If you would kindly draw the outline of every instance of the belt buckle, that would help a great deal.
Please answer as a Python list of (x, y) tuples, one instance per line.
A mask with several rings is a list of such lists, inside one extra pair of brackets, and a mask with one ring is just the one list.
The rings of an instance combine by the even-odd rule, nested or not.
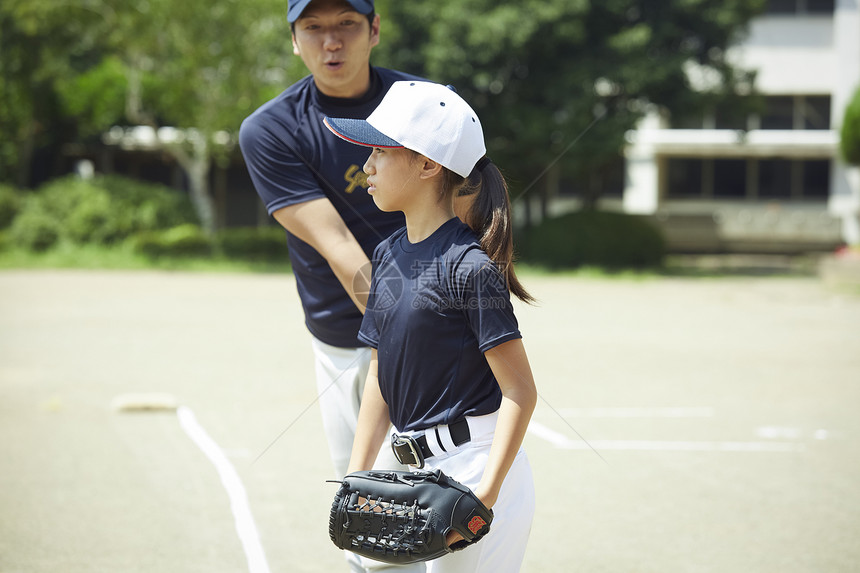
[[(424, 457), (416, 440), (411, 436), (405, 436), (392, 434), (391, 439), (392, 450), (398, 462), (404, 465), (412, 465), (420, 469), (424, 468), (425, 462)], [(411, 454), (412, 460), (406, 459)]]

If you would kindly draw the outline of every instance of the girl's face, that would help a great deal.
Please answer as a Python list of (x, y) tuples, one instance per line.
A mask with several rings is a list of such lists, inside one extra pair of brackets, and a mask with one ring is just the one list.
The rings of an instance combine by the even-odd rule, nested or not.
[(373, 198), (377, 207), (383, 211), (402, 211), (410, 205), (410, 197), (409, 190), (411, 181), (418, 177), (421, 163), (413, 152), (404, 148), (373, 148), (372, 153), (364, 165), (363, 170), (367, 174), (368, 192)]

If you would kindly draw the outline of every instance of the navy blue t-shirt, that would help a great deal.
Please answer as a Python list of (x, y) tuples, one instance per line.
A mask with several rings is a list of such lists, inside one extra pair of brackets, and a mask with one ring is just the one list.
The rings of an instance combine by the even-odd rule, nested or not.
[[(253, 182), (270, 215), (284, 207), (324, 197), (330, 200), (369, 258), (379, 242), (404, 224), (402, 213), (385, 213), (379, 210), (366, 192), (367, 184), (362, 168), (370, 153), (369, 149), (348, 143), (331, 133), (322, 122), (324, 116), (364, 119), (373, 111), (394, 81), (420, 78), (392, 70), (371, 67), (372, 87), (365, 97), (356, 99), (331, 98), (321, 93), (309, 75), (258, 109), (243, 122), (240, 131), (240, 146)], [(308, 244), (287, 232), (289, 255), (308, 329), (318, 339), (333, 346), (344, 347), (364, 346), (356, 338), (362, 316), (324, 258)]]
[(378, 351), (378, 374), (381, 392), (388, 405), (392, 423), (400, 431), (413, 431), (455, 422), (465, 417), (489, 414), (500, 408), (502, 393), (482, 352), (521, 336), (504, 278), (480, 246), (473, 231), (458, 219), (453, 217), (425, 240), (415, 244), (409, 242), (404, 227), (379, 245), (374, 253), (370, 295), (359, 338)]

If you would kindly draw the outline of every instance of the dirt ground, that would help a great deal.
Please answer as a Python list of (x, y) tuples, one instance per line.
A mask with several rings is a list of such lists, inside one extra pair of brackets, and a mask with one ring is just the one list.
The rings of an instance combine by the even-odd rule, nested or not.
[[(525, 445), (535, 473), (539, 503), (522, 572), (717, 572), (857, 572), (860, 561), (860, 296), (831, 289), (815, 278), (731, 277), (624, 280), (525, 276), (525, 283), (541, 301), (537, 307), (518, 306), (518, 316), (541, 395)], [(309, 341), (291, 275), (236, 275), (146, 272), (2, 271), (0, 283), (0, 573), (85, 572), (346, 572), (343, 559), (327, 537), (328, 512), (335, 487), (316, 405)], [(247, 524), (237, 526), (235, 488), (180, 421), (179, 412), (192, 413), (237, 475), (254, 524), (249, 545)], [(265, 561), (248, 561), (249, 546), (256, 546)]]

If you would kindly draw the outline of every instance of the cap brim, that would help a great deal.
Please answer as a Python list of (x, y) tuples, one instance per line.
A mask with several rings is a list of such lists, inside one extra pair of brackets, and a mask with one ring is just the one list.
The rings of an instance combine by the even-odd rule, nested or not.
[(343, 118), (335, 118), (325, 117), (324, 122), (328, 129), (341, 138), (351, 143), (368, 147), (397, 148), (404, 146), (382, 133), (369, 124), (366, 120)]

